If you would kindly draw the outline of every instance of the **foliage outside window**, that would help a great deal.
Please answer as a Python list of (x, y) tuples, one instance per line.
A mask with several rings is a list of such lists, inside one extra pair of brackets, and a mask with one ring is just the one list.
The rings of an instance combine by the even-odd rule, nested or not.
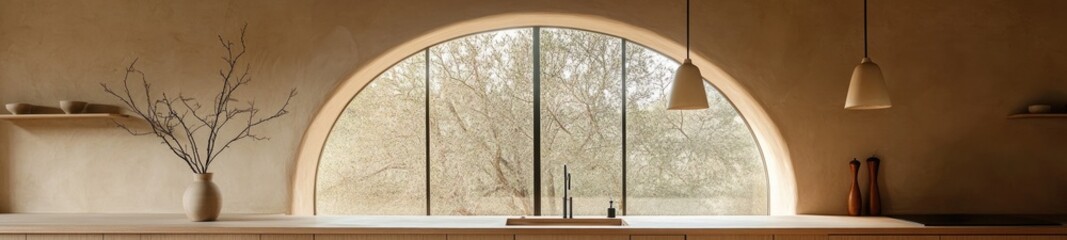
[[(579, 215), (603, 215), (610, 198), (621, 204), (626, 215), (687, 215), (768, 214), (767, 171), (752, 133), (732, 104), (709, 84), (707, 90), (710, 109), (695, 111), (666, 111), (666, 94), (677, 62), (642, 46), (613, 36), (580, 30), (557, 28), (521, 28), (481, 33), (447, 41), (410, 56), (379, 76), (355, 96), (336, 123), (323, 150), (317, 182), (316, 209), (320, 215), (534, 215), (539, 206), (542, 215), (554, 216), (560, 214), (562, 164), (572, 167), (575, 212)], [(540, 205), (533, 200), (540, 189)]]

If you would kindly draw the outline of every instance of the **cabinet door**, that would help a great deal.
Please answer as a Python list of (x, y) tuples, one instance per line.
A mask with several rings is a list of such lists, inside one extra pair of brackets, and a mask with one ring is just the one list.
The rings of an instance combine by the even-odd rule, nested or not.
[(630, 240), (630, 235), (516, 235), (514, 240)]
[(774, 240), (774, 235), (689, 235), (686, 240)]
[(314, 235), (307, 234), (303, 235), (291, 234), (264, 234), (266, 235), (261, 235), (261, 236), (260, 240), (314, 240)]
[(142, 235), (140, 240), (260, 240), (260, 235), (242, 234), (173, 234), (168, 234), (164, 235)]
[(141, 240), (141, 235), (129, 234), (107, 234), (103, 236), (103, 240)]
[(1067, 236), (1061, 235), (1007, 235), (985, 236), (959, 236), (949, 235), (947, 236), (941, 236), (941, 240), (1067, 240)]
[(900, 235), (868, 236), (839, 235), (841, 236), (829, 236), (829, 240), (940, 240), (940, 236), (920, 235)]
[(478, 235), (456, 234), (447, 234), (447, 240), (514, 240), (514, 235)]
[(378, 234), (362, 234), (358, 235), (336, 234), (322, 234), (320, 235), (315, 235), (314, 239), (317, 240), (446, 240), (446, 235), (400, 235)]
[(686, 240), (686, 237), (683, 235), (631, 235), (629, 240)]
[(828, 236), (826, 235), (774, 235), (774, 240), (828, 240)]
[(57, 235), (49, 234), (39, 235), (33, 234), (35, 235), (26, 235), (26, 240), (103, 240), (103, 235), (101, 234), (90, 235), (72, 234), (55, 234)]

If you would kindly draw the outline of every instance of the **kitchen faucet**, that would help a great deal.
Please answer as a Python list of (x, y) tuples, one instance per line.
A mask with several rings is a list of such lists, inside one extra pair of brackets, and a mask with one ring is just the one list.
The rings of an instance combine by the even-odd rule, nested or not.
[(564, 173), (563, 172), (564, 180), (562, 205), (563, 209), (563, 218), (573, 218), (573, 197), (569, 196), (569, 191), (571, 188), (571, 176), (569, 172), (566, 163), (563, 167)]

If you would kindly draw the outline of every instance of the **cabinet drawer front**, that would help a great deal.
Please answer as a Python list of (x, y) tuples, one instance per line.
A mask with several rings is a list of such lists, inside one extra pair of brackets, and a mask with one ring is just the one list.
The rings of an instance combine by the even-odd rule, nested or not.
[(317, 240), (446, 240), (446, 235), (410, 235), (370, 234), (358, 234), (354, 235), (346, 234), (322, 234), (320, 235), (315, 235), (314, 239)]
[(828, 240), (828, 236), (826, 235), (774, 235), (774, 240)]
[(141, 235), (131, 234), (107, 234), (103, 236), (103, 240), (141, 240)]
[(774, 240), (774, 235), (689, 235), (686, 240)]
[(456, 234), (447, 234), (447, 240), (513, 240), (515, 239), (514, 235), (478, 235)]
[(167, 234), (169, 235), (142, 235), (140, 240), (260, 240), (260, 235), (242, 234), (191, 234), (173, 235)]
[(40, 235), (26, 235), (26, 240), (103, 240), (103, 235), (101, 234), (84, 235), (80, 234), (44, 234)]
[(314, 240), (314, 235), (306, 234), (302, 235), (294, 234), (264, 234), (266, 235), (261, 235), (260, 240)]
[(1002, 235), (994, 236), (964, 235), (947, 235), (945, 236), (941, 236), (941, 240), (1067, 240), (1067, 236), (1063, 235)]
[(896, 235), (888, 236), (890, 235), (882, 236), (870, 236), (866, 235), (862, 236), (840, 235), (842, 236), (830, 236), (828, 240), (940, 240), (940, 236), (916, 235)]
[(630, 235), (516, 235), (514, 240), (630, 240)]
[(686, 236), (682, 235), (631, 235), (630, 240), (686, 240)]

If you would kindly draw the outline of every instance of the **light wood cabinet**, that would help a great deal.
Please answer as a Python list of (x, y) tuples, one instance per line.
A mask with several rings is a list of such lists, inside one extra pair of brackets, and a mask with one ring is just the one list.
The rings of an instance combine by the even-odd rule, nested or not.
[(264, 234), (266, 235), (261, 235), (260, 240), (314, 240), (314, 235), (306, 234), (301, 235), (299, 234)]
[(1067, 240), (1067, 236), (1061, 235), (1004, 235), (992, 236), (970, 235), (948, 235), (946, 236), (941, 236), (939, 240)]
[(103, 240), (141, 240), (141, 235), (131, 234), (107, 234), (103, 236)]
[(515, 236), (510, 234), (502, 235), (478, 235), (456, 234), (447, 234), (447, 240), (514, 240)]
[(774, 235), (689, 235), (686, 240), (774, 240)]
[(514, 240), (630, 240), (630, 235), (516, 235)]
[(361, 234), (357, 235), (343, 234), (318, 234), (314, 236), (314, 240), (447, 240), (446, 235), (419, 235), (415, 234), (407, 235), (393, 235), (387, 234), (383, 235), (373, 234)]
[(686, 236), (684, 235), (631, 235), (629, 240), (686, 240)]
[(179, 235), (161, 234), (155, 234), (151, 235), (141, 235), (141, 240), (259, 240), (261, 235), (249, 234), (183, 234)]
[(830, 235), (808, 234), (781, 234), (775, 235), (759, 234), (725, 235), (706, 234), (700, 235), (630, 235), (618, 234), (598, 235), (594, 233), (560, 234), (448, 234), (332, 234), (256, 234), (251, 234), (68, 234), (0, 234), (0, 240), (1067, 240), (1067, 235)]
[(829, 240), (940, 240), (940, 236), (932, 235), (862, 235), (864, 236), (856, 235), (842, 235), (840, 236), (829, 236)]
[(25, 239), (28, 240), (103, 240), (103, 234), (91, 234), (87, 235), (83, 234), (47, 234), (39, 235), (34, 234), (30, 235), (26, 235)]
[(774, 235), (774, 240), (828, 240), (828, 236), (826, 235)]

